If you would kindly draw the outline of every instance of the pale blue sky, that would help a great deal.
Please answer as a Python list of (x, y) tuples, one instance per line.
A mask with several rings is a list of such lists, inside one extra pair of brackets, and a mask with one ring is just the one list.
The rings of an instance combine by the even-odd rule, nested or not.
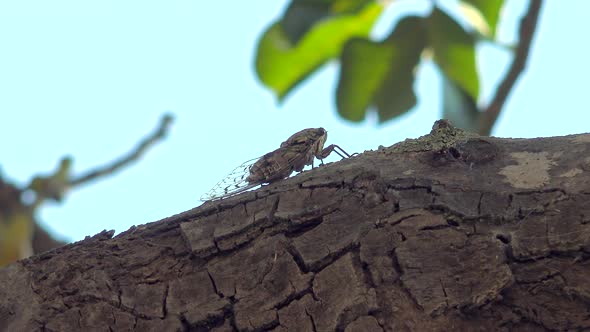
[[(63, 0), (0, 1), (0, 124), (1, 173), (18, 183), (26, 183), (34, 173), (53, 171), (62, 155), (74, 156), (74, 171), (80, 172), (109, 161), (125, 152), (154, 127), (163, 111), (175, 113), (176, 120), (168, 139), (154, 148), (137, 164), (114, 176), (73, 191), (62, 205), (48, 205), (41, 210), (40, 218), (52, 231), (69, 240), (77, 240), (105, 229), (126, 230), (132, 225), (154, 221), (200, 205), (199, 197), (241, 162), (261, 155), (275, 148), (291, 134), (303, 128), (321, 126), (329, 130), (328, 142), (338, 144), (350, 152), (360, 152), (426, 134), (440, 113), (439, 82), (432, 65), (422, 67), (417, 83), (420, 105), (399, 119), (380, 126), (372, 118), (360, 124), (347, 123), (336, 116), (333, 100), (338, 64), (330, 64), (294, 92), (281, 107), (270, 93), (255, 80), (252, 63), (257, 39), (266, 26), (278, 17), (288, 2), (267, 0), (244, 2), (171, 0), (167, 1)], [(586, 13), (590, 12), (590, 2), (581, 0), (545, 2), (527, 73), (519, 81), (494, 132), (495, 136), (524, 137), (563, 135), (588, 131), (587, 81), (589, 76)], [(481, 48), (480, 69), (483, 76), (484, 99), (489, 96), (509, 57), (501, 51), (489, 46)], [(504, 41), (513, 41), (515, 24), (528, 0), (509, 0), (499, 34)], [(375, 31), (376, 36), (384, 34), (400, 11), (414, 8), (409, 0), (402, 0), (391, 7)], [(450, 6), (455, 1), (441, 1)]]

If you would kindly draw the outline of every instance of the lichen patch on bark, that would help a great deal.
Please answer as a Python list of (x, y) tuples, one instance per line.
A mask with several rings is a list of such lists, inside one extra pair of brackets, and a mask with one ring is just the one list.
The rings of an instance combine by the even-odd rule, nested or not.
[(549, 156), (548, 152), (540, 152), (536, 153), (532, 152), (514, 152), (509, 155), (518, 163), (515, 165), (509, 165), (503, 168), (499, 173), (506, 177), (506, 181), (516, 188), (531, 189), (541, 188), (549, 182), (550, 178), (549, 171), (555, 164)]
[(577, 143), (590, 143), (590, 135), (588, 134), (585, 134), (581, 135), (576, 135), (572, 140), (572, 142)]
[(561, 177), (573, 177), (577, 175), (582, 173), (583, 171), (579, 168), (573, 168), (575, 169), (571, 169), (559, 175)]

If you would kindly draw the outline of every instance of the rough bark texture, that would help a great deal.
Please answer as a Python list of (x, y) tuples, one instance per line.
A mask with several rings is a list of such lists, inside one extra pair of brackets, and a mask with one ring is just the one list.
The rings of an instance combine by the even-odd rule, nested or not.
[(0, 330), (15, 331), (131, 330), (150, 331), (437, 331), (510, 330), (529, 331), (590, 329), (590, 203), (590, 135), (529, 139), (484, 138), (464, 133), (439, 121), (430, 135), (359, 155), (232, 198), (212, 202), (158, 222), (134, 227), (112, 239), (113, 232), (104, 232), (93, 237), (17, 263), (0, 270)]

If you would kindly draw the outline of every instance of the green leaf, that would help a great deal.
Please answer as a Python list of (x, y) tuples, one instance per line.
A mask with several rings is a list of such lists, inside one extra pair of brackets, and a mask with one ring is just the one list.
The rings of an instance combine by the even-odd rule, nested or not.
[(336, 101), (338, 112), (342, 117), (351, 121), (361, 121), (365, 118), (366, 110), (372, 103), (375, 95), (380, 89), (389, 72), (395, 50), (393, 46), (386, 45), (359, 38), (350, 40), (344, 47), (341, 59), (341, 73), (338, 84), (336, 96)]
[(477, 11), (486, 24), (484, 29), (479, 23), (480, 20), (474, 12), (467, 7), (462, 6), (468, 20), (483, 34), (492, 38), (494, 38), (496, 34), (497, 26), (500, 15), (500, 11), (504, 3), (504, 0), (461, 0), (460, 4), (464, 5), (466, 4)]
[(321, 1), (315, 0), (292, 0), (289, 6), (285, 12), (280, 23), (285, 34), (291, 43), (295, 44), (316, 24), (325, 19), (342, 14), (355, 14), (364, 8), (369, 3), (375, 0), (325, 0)]
[[(331, 0), (331, 10), (335, 13), (357, 13), (368, 4), (372, 2), (377, 2), (374, 0)], [(312, 0), (310, 1), (316, 1)]]
[(296, 44), (315, 24), (331, 15), (330, 8), (330, 4), (326, 2), (317, 2), (301, 1), (293, 0), (280, 21), (280, 25), (285, 35), (292, 44)]
[(456, 126), (463, 129), (474, 132), (478, 132), (478, 124), (480, 113), (474, 99), (462, 89), (452, 81), (443, 76), (443, 118), (447, 119)]
[(341, 74), (339, 79), (336, 97), (336, 102), (339, 114), (346, 119), (353, 121), (360, 121), (365, 118), (368, 107), (372, 105), (376, 106), (380, 122), (391, 119), (411, 109), (416, 103), (416, 97), (413, 90), (414, 74), (414, 69), (420, 60), (420, 55), (426, 43), (426, 35), (423, 25), (423, 19), (419, 17), (405, 17), (397, 25), (395, 29), (385, 41), (378, 43), (362, 38), (351, 39), (344, 48), (341, 60)]
[(435, 61), (442, 70), (444, 75), (455, 83), (467, 93), (476, 101), (479, 95), (479, 80), (476, 67), (475, 46), (475, 39), (456, 22), (444, 12), (435, 7), (428, 20), (428, 26), (429, 42), (433, 52)]
[(281, 26), (278, 22), (272, 25), (263, 35), (258, 45), (256, 60), (256, 69), (258, 76), (262, 83), (274, 90), (280, 101), (303, 80), (323, 64), (339, 55), (345, 42), (353, 37), (367, 36), (382, 10), (382, 5), (373, 3), (366, 6), (356, 14), (338, 16), (324, 20), (313, 26), (297, 44), (292, 44)]

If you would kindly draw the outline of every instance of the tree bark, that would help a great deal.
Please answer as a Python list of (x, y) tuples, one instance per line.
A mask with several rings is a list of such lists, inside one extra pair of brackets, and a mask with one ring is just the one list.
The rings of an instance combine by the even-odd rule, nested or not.
[(16, 263), (0, 270), (0, 331), (71, 331), (75, 330), (118, 331), (437, 331), (510, 330), (529, 331), (590, 329), (590, 203), (590, 134), (531, 139), (508, 139), (476, 136), (451, 127), (447, 122), (438, 121), (429, 135), (326, 165), (251, 192), (216, 201), (154, 223), (134, 227), (113, 238), (113, 232), (103, 232), (95, 236)]

